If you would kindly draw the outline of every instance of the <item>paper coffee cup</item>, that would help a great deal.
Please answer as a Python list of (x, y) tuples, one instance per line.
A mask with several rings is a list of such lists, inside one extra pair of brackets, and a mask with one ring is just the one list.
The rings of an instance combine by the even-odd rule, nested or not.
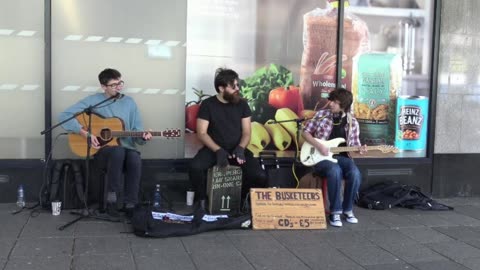
[(52, 204), (52, 215), (56, 216), (60, 215), (61, 211), (61, 201), (54, 201), (50, 204)]
[(187, 191), (186, 203), (188, 206), (192, 206), (193, 205), (194, 197), (194, 193), (195, 195), (194, 191)]

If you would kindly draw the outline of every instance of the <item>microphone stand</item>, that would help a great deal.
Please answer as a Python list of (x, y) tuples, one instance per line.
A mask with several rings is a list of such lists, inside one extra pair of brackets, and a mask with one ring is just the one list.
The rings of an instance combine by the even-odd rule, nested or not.
[(113, 100), (117, 99), (122, 97), (123, 95), (119, 93), (115, 95), (105, 99), (93, 105), (88, 106), (87, 108), (74, 114), (70, 117), (44, 130), (39, 134), (44, 135), (50, 132), (54, 129), (63, 124), (71, 120), (84, 113), (88, 115), (88, 120), (87, 131), (89, 135), (87, 137), (87, 154), (85, 158), (85, 189), (83, 201), (85, 207), (81, 213), (71, 212), (71, 214), (80, 215), (79, 217), (63, 225), (57, 229), (62, 230), (79, 221), (84, 218), (88, 217), (108, 221), (117, 222), (120, 220), (113, 220), (107, 217), (93, 216), (88, 208), (87, 200), (88, 194), (88, 185), (90, 181), (90, 170), (89, 165), (90, 161), (91, 141), (91, 114), (94, 109), (107, 102)]
[(275, 120), (268, 121), (268, 124), (277, 124), (289, 122), (295, 122), (297, 127), (296, 134), (295, 142), (297, 147), (296, 146), (294, 157), (294, 161), (296, 162), (300, 162), (300, 160), (298, 154), (300, 141), (299, 140), (301, 125), (301, 123), (308, 120), (312, 119), (314, 118), (300, 118), (296, 119), (292, 119), (284, 120), (279, 121)]

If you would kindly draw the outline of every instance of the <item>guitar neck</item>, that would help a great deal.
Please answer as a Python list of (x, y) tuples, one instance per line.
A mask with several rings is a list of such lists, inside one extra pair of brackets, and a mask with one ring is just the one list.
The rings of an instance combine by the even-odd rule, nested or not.
[[(334, 147), (330, 148), (330, 151), (333, 153), (348, 152), (352, 152), (359, 151), (360, 146), (352, 146), (350, 147)], [(380, 150), (380, 147), (378, 146), (367, 146), (366, 149), (370, 151), (371, 150)]]
[[(112, 136), (115, 137), (142, 137), (145, 132), (148, 132), (146, 131), (112, 131)], [(151, 131), (149, 132), (153, 135), (151, 136), (162, 136), (162, 132), (160, 131)]]

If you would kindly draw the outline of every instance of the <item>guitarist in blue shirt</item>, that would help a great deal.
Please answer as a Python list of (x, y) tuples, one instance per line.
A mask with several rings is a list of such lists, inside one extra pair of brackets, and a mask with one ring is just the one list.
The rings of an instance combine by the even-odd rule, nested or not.
[[(347, 146), (358, 146), (360, 154), (364, 154), (367, 150), (367, 146), (361, 146), (359, 138), (359, 126), (358, 122), (352, 115), (350, 110), (353, 99), (351, 92), (342, 88), (332, 91), (329, 95), (329, 109), (322, 110), (318, 111), (312, 119), (306, 123), (302, 135), (306, 141), (313, 146), (324, 156), (328, 156), (330, 151), (328, 147), (320, 143), (317, 139), (325, 141), (337, 138), (341, 138), (345, 139)], [(314, 167), (315, 172), (321, 176), (327, 178), (328, 194), (330, 209), (329, 223), (333, 226), (338, 227), (342, 226), (341, 216), (342, 212), (346, 221), (350, 223), (358, 223), (358, 219), (353, 215), (353, 204), (354, 198), (358, 191), (361, 181), (361, 175), (359, 170), (347, 153), (341, 153), (338, 155), (334, 156), (337, 162), (325, 159), (316, 164)], [(341, 201), (341, 192), (342, 180), (345, 180), (343, 203)]]
[[(98, 134), (91, 134), (87, 131), (87, 127), (82, 125), (76, 118), (61, 125), (64, 129), (70, 132), (78, 134), (86, 138), (90, 136), (91, 142), (91, 146), (99, 151), (95, 154), (95, 160), (101, 169), (106, 170), (108, 182), (107, 191), (107, 212), (110, 216), (118, 218), (120, 215), (117, 208), (117, 194), (121, 189), (120, 185), (123, 172), (125, 175), (125, 209), (127, 216), (131, 216), (134, 208), (138, 201), (138, 196), (141, 174), (141, 159), (140, 152), (136, 150), (136, 144), (142, 145), (152, 138), (151, 132), (143, 132), (142, 136), (134, 138), (130, 137), (124, 137), (120, 138), (120, 142), (121, 146), (108, 146), (102, 147)], [(133, 99), (120, 93), (123, 88), (124, 83), (121, 79), (121, 73), (114, 69), (108, 68), (99, 73), (98, 77), (103, 93), (97, 93), (86, 97), (67, 109), (59, 115), (59, 120), (62, 121), (85, 109), (110, 97), (116, 96), (118, 97), (92, 110), (94, 113), (106, 118), (116, 117), (122, 120), (124, 125), (124, 130), (135, 131), (143, 131), (143, 126), (138, 108)]]

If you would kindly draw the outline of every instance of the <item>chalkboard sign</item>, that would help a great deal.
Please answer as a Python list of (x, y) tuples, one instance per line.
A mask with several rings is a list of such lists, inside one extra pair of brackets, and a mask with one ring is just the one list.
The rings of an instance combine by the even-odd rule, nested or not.
[(207, 185), (208, 205), (208, 209), (211, 214), (234, 214), (240, 211), (242, 180), (242, 169), (238, 166), (228, 166), (223, 168), (215, 166), (208, 170)]
[(253, 229), (326, 229), (326, 222), (325, 213), (322, 196), (322, 191), (319, 189), (256, 189), (250, 189), (250, 194), (252, 209), (252, 213)]

